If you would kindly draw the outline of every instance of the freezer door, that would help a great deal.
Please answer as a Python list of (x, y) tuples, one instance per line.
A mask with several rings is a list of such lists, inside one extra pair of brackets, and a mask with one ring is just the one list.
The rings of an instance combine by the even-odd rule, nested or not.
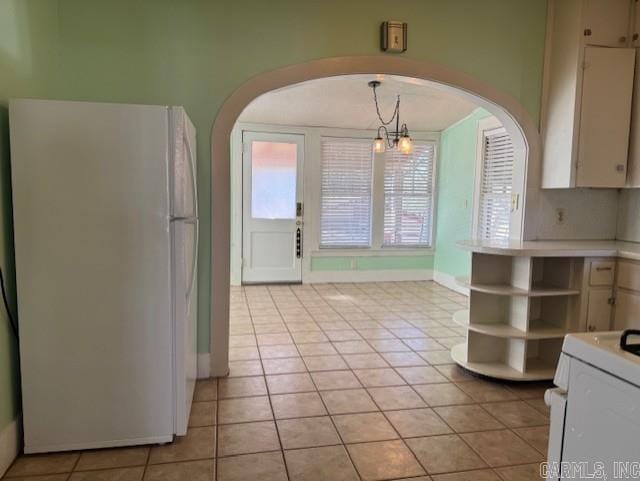
[(31, 453), (171, 441), (173, 433), (171, 262), (171, 242), (169, 217), (169, 129), (167, 107), (73, 102), (23, 100), (10, 102), (13, 196), (20, 339), (25, 452)]
[(196, 130), (182, 107), (171, 107), (170, 112), (171, 135), (173, 148), (172, 169), (173, 173), (172, 180), (172, 216), (183, 218), (198, 217), (196, 171)]

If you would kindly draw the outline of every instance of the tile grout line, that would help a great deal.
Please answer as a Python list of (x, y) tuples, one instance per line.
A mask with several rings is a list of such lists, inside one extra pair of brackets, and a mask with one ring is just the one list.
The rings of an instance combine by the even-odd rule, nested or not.
[[(291, 479), (289, 472), (289, 468), (286, 460), (284, 448), (280, 431), (277, 421), (271, 397), (271, 391), (267, 382), (266, 373), (265, 375), (265, 384), (267, 391), (267, 395), (276, 432), (280, 448), (280, 453), (284, 467), (287, 480)], [(267, 291), (279, 314), (282, 318), (282, 314), (272, 296), (271, 291), (267, 287)], [(259, 346), (258, 351), (263, 369), (263, 374), (265, 371), (262, 356)], [(294, 345), (297, 352), (297, 346)], [(253, 323), (253, 315), (251, 318)], [(285, 325), (288, 331), (288, 326)], [(291, 336), (290, 331), (288, 336)]]
[[(330, 337), (327, 334), (327, 330), (323, 326), (323, 325), (319, 323), (321, 321), (316, 321), (315, 317), (307, 308), (307, 306), (303, 300), (294, 292), (294, 296), (295, 295), (298, 301), (298, 305), (302, 305), (303, 310), (305, 310), (310, 317), (312, 322), (316, 325), (321, 332), (327, 337), (328, 337), (328, 341), (323, 341), (330, 343), (332, 346), (335, 343), (341, 341), (332, 341)], [(283, 323), (287, 333), (291, 336), (295, 332), (306, 332), (304, 331), (291, 331), (289, 324), (291, 324), (282, 318), (282, 312), (278, 304), (278, 300), (273, 296), (273, 292), (269, 289), (267, 289), (270, 297), (280, 315), (280, 322), (284, 322)], [(314, 379), (310, 374), (314, 372), (323, 372), (321, 371), (310, 371), (308, 366), (305, 361), (305, 357), (315, 357), (312, 355), (306, 356), (302, 356), (298, 348), (298, 343), (292, 338), (292, 343), (299, 355), (298, 358), (300, 358), (306, 366), (307, 370), (306, 372), (311, 378), (313, 384), (316, 385), (316, 391), (320, 395), (321, 391), (318, 389)], [(439, 338), (431, 338), (428, 333), (423, 331), (427, 327), (416, 327), (416, 324), (413, 323), (411, 319), (408, 318), (401, 314), (396, 314), (402, 319), (415, 328), (419, 330), (425, 334), (425, 338), (432, 339), (437, 343)], [(438, 365), (433, 365), (427, 361), (427, 366), (435, 367), (436, 371), (440, 372), (440, 374), (443, 374), (446, 379), (446, 384), (457, 385), (462, 381), (463, 382), (467, 380), (455, 380), (447, 375), (443, 372), (438, 369)], [(406, 339), (413, 339), (411, 338), (399, 338), (401, 342), (409, 347), (409, 351), (419, 356), (424, 359), (416, 350), (405, 342), (403, 341)], [(405, 366), (397, 366), (391, 365), (384, 369), (389, 368), (402, 378), (404, 379), (402, 375), (396, 370), (399, 367), (407, 367)], [(343, 318), (343, 321), (347, 323), (351, 327), (351, 331), (352, 330), (356, 331), (362, 338), (362, 333), (358, 332), (358, 330), (348, 320)], [(525, 398), (516, 393), (514, 393), (517, 400), (520, 401), (526, 401), (526, 399), (534, 399), (534, 395), (529, 398)], [(344, 363), (347, 360), (343, 357), (348, 353), (342, 353), (338, 351), (335, 355), (341, 359)], [(335, 369), (331, 371), (351, 371), (355, 376), (354, 370), (348, 362), (347, 363), (350, 369)], [(408, 385), (421, 399), (422, 397), (414, 390), (414, 384), (407, 383), (403, 385)], [(386, 416), (383, 411), (375, 400), (373, 400), (374, 404), (378, 407), (379, 410), (387, 420)], [(513, 432), (513, 430), (507, 427), (508, 430), (510, 431), (520, 439), (522, 439), (526, 444), (530, 446), (524, 439), (520, 438), (517, 433)], [(481, 405), (482, 401), (477, 401), (473, 398), (473, 403), (470, 405)], [(313, 286), (312, 287), (316, 294), (322, 298), (322, 294)], [(361, 309), (358, 310), (371, 318), (370, 313)], [(433, 409), (433, 407), (426, 402), (427, 407), (431, 409), (435, 413), (437, 417), (441, 419)], [(326, 405), (322, 396), (319, 396), (321, 400), (325, 409), (328, 412)], [(340, 315), (334, 308), (331, 304), (327, 304), (330, 309)], [(381, 354), (377, 349), (373, 348), (373, 352), (379, 356)], [(335, 428), (335, 422), (333, 425), (337, 433), (341, 440), (342, 437), (336, 427)], [(364, 338), (364, 343), (369, 346), (372, 347), (368, 341), (369, 339)], [(502, 400), (498, 400), (494, 401), (484, 402), (486, 404), (493, 402), (505, 402)], [(390, 423), (392, 427), (397, 434), (399, 434), (395, 428), (392, 423)], [(365, 386), (361, 388), (368, 392), (367, 386)], [(266, 378), (267, 375), (263, 370), (263, 375), (266, 381)], [(258, 347), (259, 355), (262, 363), (262, 359), (261, 354)], [(446, 421), (442, 420), (444, 424), (450, 427)], [(454, 434), (460, 437), (458, 433), (452, 430)], [(378, 368), (365, 368), (360, 369), (380, 369)], [(492, 414), (488, 412), (486, 413), (493, 418)], [(434, 384), (439, 384), (437, 383), (428, 383), (425, 385)], [(273, 374), (277, 376), (280, 374), (287, 374), (285, 373)], [(330, 419), (333, 421), (331, 414), (329, 414)], [(532, 446), (530, 447), (535, 450), (533, 451), (538, 451)], [(387, 330), (389, 329), (383, 326), (382, 328)], [(388, 364), (388, 361), (382, 356), (382, 357)], [(523, 463), (519, 463), (516, 465), (523, 465)], [(255, 325), (251, 324), (254, 328), (255, 333)], [(390, 331), (392, 335), (394, 335), (393, 331)], [(273, 406), (271, 405), (272, 413), (273, 411)], [(269, 392), (268, 396), (271, 396), (271, 393)], [(400, 436), (399, 440), (400, 439), (405, 439)], [(303, 416), (306, 417), (314, 417), (312, 416)], [(343, 447), (345, 445), (343, 439)], [(376, 322), (376, 319), (371, 319)], [(443, 325), (443, 327), (449, 327), (444, 325)], [(293, 290), (290, 287), (289, 290)], [(400, 298), (397, 295), (396, 298)], [(318, 332), (315, 329), (314, 332)], [(330, 390), (336, 390), (335, 388)], [(498, 430), (504, 430), (503, 428)], [(307, 343), (301, 343), (304, 344), (309, 344)], [(438, 407), (443, 407), (441, 406), (435, 406)], [(480, 407), (485, 409), (482, 406)], [(471, 448), (473, 452), (473, 449)], [(437, 322), (439, 321), (434, 321)], [(445, 347), (447, 346), (442, 346)], [(408, 366), (411, 367), (413, 366)], [(418, 367), (420, 366), (415, 366)], [(537, 408), (536, 411), (537, 413)], [(545, 413), (540, 413), (543, 414)]]
[[(318, 396), (320, 399), (326, 412), (329, 419), (336, 433), (342, 444), (341, 445), (349, 460), (359, 480), (363, 479), (362, 475), (358, 469), (356, 464), (353, 459), (345, 443), (342, 435), (337, 427), (333, 418), (328, 408), (324, 399), (318, 389)], [(312, 380), (317, 390), (317, 385), (315, 381), (311, 375)], [(322, 327), (319, 328), (322, 329)]]

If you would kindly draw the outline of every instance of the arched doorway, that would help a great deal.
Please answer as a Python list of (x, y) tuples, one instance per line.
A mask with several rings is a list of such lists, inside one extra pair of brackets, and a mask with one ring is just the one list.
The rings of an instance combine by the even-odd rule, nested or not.
[[(444, 89), (453, 89), (463, 95), (467, 95), (498, 118), (512, 138), (516, 157), (522, 167), (525, 181), (521, 206), (534, 204), (525, 201), (537, 184), (540, 162), (540, 137), (534, 121), (515, 98), (469, 75), (434, 63), (397, 57), (377, 56), (361, 57), (343, 57), (323, 59), (285, 67), (256, 76), (239, 87), (223, 104), (214, 123), (211, 138), (211, 189), (212, 193), (211, 280), (211, 332), (210, 343), (212, 376), (224, 376), (228, 373), (230, 230), (230, 136), (237, 119), (247, 105), (262, 94), (293, 84), (325, 77), (354, 74), (385, 74), (412, 77), (437, 83)], [(515, 235), (519, 238), (525, 238), (524, 220), (533, 217), (521, 207), (522, 212), (519, 228)]]

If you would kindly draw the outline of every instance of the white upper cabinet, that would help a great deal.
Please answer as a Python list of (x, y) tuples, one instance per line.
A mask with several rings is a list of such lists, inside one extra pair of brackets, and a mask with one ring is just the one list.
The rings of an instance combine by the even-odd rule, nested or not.
[(578, 151), (576, 187), (623, 187), (626, 182), (626, 168), (628, 151), (635, 58), (635, 49), (627, 48), (586, 47), (584, 55)]
[(635, 49), (636, 53), (636, 68), (634, 84), (634, 91), (632, 109), (631, 129), (630, 138), (627, 174), (627, 187), (640, 187), (640, 57), (640, 9), (637, 3), (635, 3), (634, 12), (634, 25), (631, 34), (632, 45)]
[(583, 0), (582, 4), (583, 12), (582, 16), (583, 32), (585, 39), (585, 43), (589, 45), (613, 47), (625, 47), (629, 45), (631, 35), (629, 31), (630, 25), (630, 14), (631, 6), (629, 0)]
[(632, 0), (552, 0), (549, 6), (541, 123), (543, 139), (543, 155), (542, 188), (598, 187), (607, 188), (624, 187), (626, 183), (635, 61), (635, 49), (630, 47), (632, 40)]

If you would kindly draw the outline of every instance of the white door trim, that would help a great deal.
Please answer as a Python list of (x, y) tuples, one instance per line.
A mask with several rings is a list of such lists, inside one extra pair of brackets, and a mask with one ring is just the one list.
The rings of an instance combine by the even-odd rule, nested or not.
[(472, 237), (478, 239), (479, 237), (478, 229), (479, 227), (479, 216), (481, 183), (484, 167), (484, 143), (487, 132), (504, 128), (496, 117), (491, 116), (482, 118), (477, 121), (477, 132), (475, 165), (474, 184), (473, 206), (472, 227)]
[[(302, 283), (302, 256), (296, 257), (296, 230), (304, 231), (303, 216), (297, 216), (294, 208), (294, 217), (283, 219), (253, 219), (252, 214), (253, 208), (251, 204), (252, 186), (251, 158), (253, 142), (268, 142), (294, 144), (296, 148), (296, 180), (295, 203), (304, 204), (304, 179), (305, 139), (304, 135), (299, 134), (252, 131), (244, 130), (242, 134), (242, 248), (241, 277), (243, 283), (283, 282)], [(254, 269), (250, 268), (254, 261), (252, 254), (252, 234), (257, 233), (282, 235), (290, 230), (291, 234), (291, 258), (286, 260), (287, 265), (292, 259), (292, 268)], [(271, 249), (271, 260), (276, 256), (277, 249)], [(284, 241), (289, 237), (285, 235)]]

